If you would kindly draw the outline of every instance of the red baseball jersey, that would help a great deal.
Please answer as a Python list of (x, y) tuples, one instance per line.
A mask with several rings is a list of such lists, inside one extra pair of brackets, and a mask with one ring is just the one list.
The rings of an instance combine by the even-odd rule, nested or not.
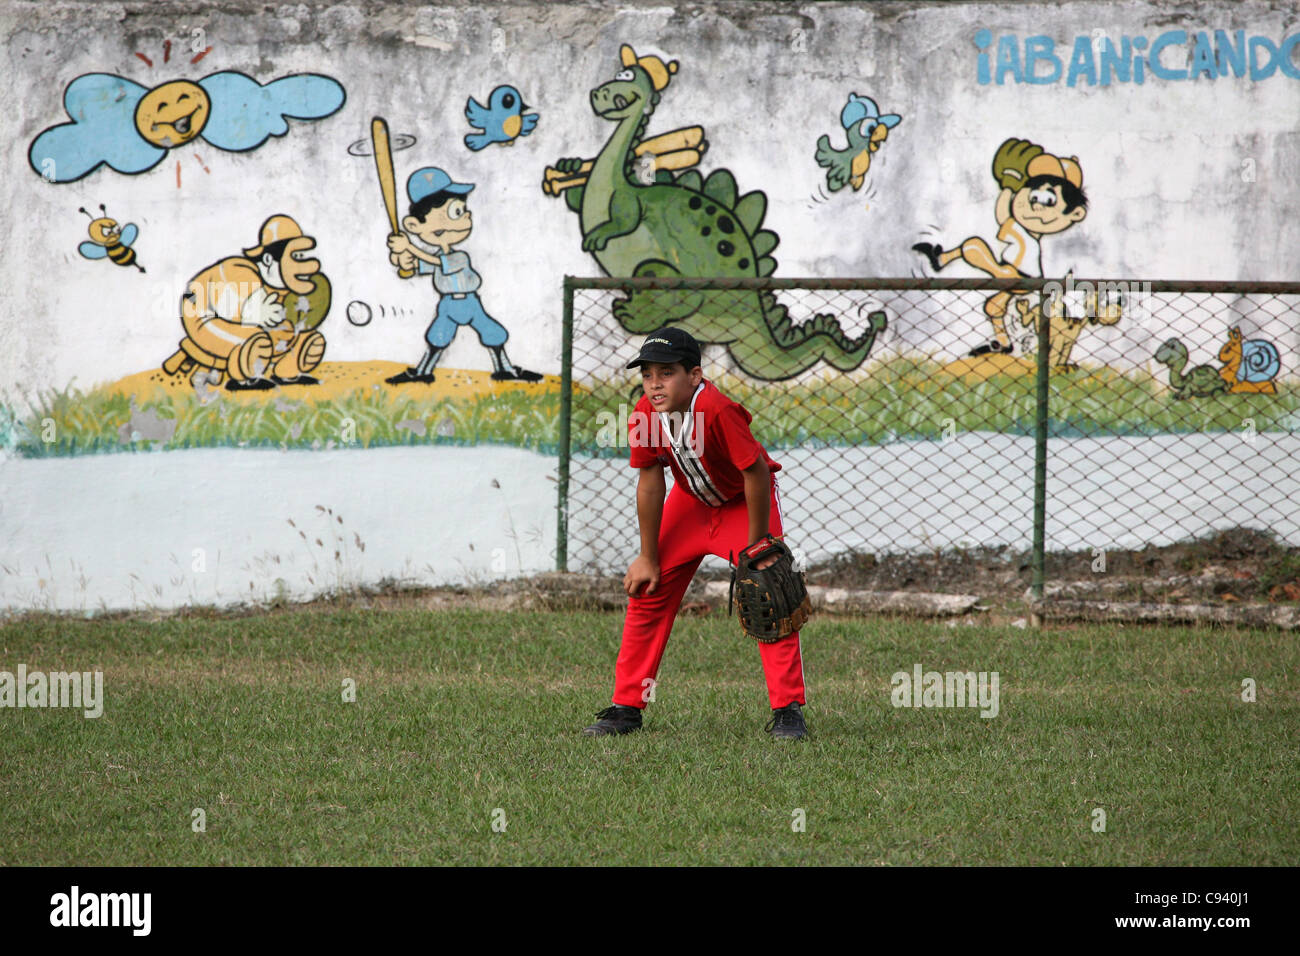
[(753, 465), (761, 454), (774, 474), (782, 468), (752, 435), (749, 427), (752, 417), (744, 407), (723, 395), (711, 382), (702, 381), (692, 397), (688, 411), (679, 415), (655, 412), (645, 395), (638, 401), (628, 421), (631, 466), (635, 468), (649, 467), (656, 464), (669, 466), (678, 485), (706, 504), (718, 507), (744, 493), (743, 469)]

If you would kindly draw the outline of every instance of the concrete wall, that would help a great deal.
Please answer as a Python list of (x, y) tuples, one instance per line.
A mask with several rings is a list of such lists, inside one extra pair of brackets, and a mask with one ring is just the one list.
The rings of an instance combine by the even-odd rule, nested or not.
[[(741, 193), (762, 192), (777, 276), (909, 276), (933, 272), (912, 245), (995, 237), (998, 187), (989, 170), (1000, 143), (1016, 137), (1078, 164), (1089, 202), (1086, 218), (1042, 242), (1044, 273), (1169, 279), (1282, 280), (1300, 279), (1300, 19), (1291, 3), (566, 3), (213, 5), (0, 2), (7, 82), (0, 91), (7, 240), (0, 284), (0, 437), (5, 498), (0, 504), (0, 603), (7, 607), (112, 607), (305, 595), (339, 585), (497, 577), (550, 567), (554, 545), (554, 450), (562, 275), (625, 274), (622, 263), (668, 254), (644, 232), (612, 243), (604, 262), (582, 246), (591, 226), (541, 185), (562, 157), (595, 158), (615, 125), (593, 113), (590, 91), (620, 74), (624, 44), (636, 51), (630, 82), (662, 85), (645, 136), (700, 125), (707, 143), (698, 170), (730, 169)], [(434, 383), (385, 381), (422, 360), (437, 298), (427, 275), (400, 279), (387, 243), (390, 229), (373, 156), (372, 117), (391, 131), (398, 219), (409, 215), (408, 177), (435, 166), (466, 185), (474, 231), (459, 245), (483, 280), (479, 294), (516, 381), (493, 380), (494, 354), (463, 327), (437, 359)], [(855, 96), (854, 131), (887, 130), (860, 184), (836, 185), (814, 156), (821, 135), (838, 151), (847, 143), (841, 112)], [(506, 123), (513, 140), (469, 148), (466, 103), (509, 85), (538, 120)], [(301, 232), (329, 285), (262, 274), (245, 251)], [(900, 320), (890, 334), (916, 347), (959, 356), (984, 330), (911, 329)], [(1275, 342), (1289, 375), (1300, 365), (1294, 318), (1259, 315), (1247, 331)], [(1182, 330), (1193, 350), (1213, 348), (1227, 330), (1195, 318)], [(690, 243), (675, 251), (702, 270), (715, 249)], [(185, 93), (208, 110), (171, 127)], [(1117, 364), (1133, 349), (1119, 329), (1109, 341)], [(983, 274), (960, 261), (943, 274), (974, 278)], [(136, 228), (104, 238), (103, 218)], [(740, 272), (764, 270), (759, 250)], [(268, 351), (247, 344), (262, 331)]]

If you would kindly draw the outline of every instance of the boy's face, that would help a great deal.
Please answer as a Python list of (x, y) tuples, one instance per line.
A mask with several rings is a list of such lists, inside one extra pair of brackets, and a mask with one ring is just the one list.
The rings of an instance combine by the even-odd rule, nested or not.
[(447, 249), (467, 239), (473, 227), (471, 214), (464, 199), (458, 197), (451, 199), (442, 206), (430, 209), (422, 221), (413, 216), (405, 217), (402, 224), (405, 231), (415, 235), (427, 243)]
[(1028, 230), (1037, 234), (1054, 234), (1062, 232), (1084, 219), (1087, 210), (1081, 206), (1074, 207), (1068, 213), (1064, 212), (1065, 204), (1060, 184), (1040, 186), (1033, 189), (1022, 188), (1013, 196), (1011, 210), (1013, 218)]
[(697, 365), (688, 372), (681, 363), (667, 364), (650, 362), (642, 364), (641, 368), (643, 388), (654, 412), (684, 412), (688, 410), (691, 398), (702, 379), (702, 369)]

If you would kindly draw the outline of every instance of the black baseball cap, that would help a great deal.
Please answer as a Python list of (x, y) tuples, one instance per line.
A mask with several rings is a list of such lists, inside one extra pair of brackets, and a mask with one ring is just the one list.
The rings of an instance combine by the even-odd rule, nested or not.
[(627, 365), (628, 369), (636, 368), (647, 362), (669, 364), (683, 362), (688, 370), (701, 364), (701, 350), (697, 341), (681, 327), (665, 326), (647, 336), (636, 359)]

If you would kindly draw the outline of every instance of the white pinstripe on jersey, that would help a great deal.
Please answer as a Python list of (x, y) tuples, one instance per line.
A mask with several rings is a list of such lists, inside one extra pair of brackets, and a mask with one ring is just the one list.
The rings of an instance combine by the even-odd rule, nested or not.
[(698, 452), (702, 448), (703, 436), (697, 441), (694, 432), (696, 421), (695, 404), (706, 385), (702, 381), (693, 395), (687, 415), (678, 435), (674, 437), (669, 416), (664, 412), (659, 413), (664, 435), (667, 437), (670, 450), (682, 474), (686, 477), (693, 495), (710, 506), (718, 507), (726, 503), (704, 467)]

